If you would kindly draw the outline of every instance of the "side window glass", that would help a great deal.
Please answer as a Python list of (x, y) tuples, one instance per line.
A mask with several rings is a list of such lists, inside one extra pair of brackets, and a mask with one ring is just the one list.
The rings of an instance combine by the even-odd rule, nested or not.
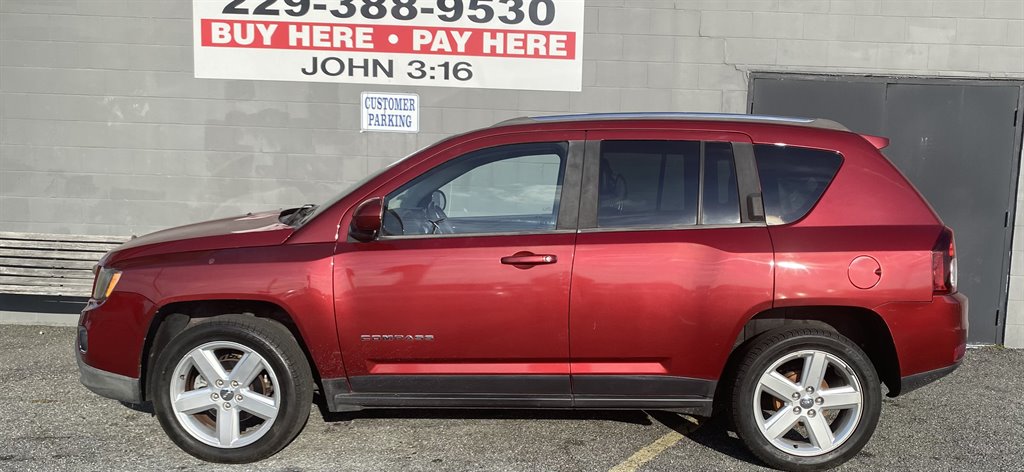
[(838, 153), (827, 151), (788, 146), (766, 145), (755, 145), (754, 150), (762, 191), (767, 223), (776, 225), (794, 222), (804, 217), (820, 198), (840, 167), (843, 158)]
[(662, 226), (673, 225), (693, 225), (697, 223), (699, 197), (700, 155), (700, 143), (687, 141), (604, 141), (601, 145), (598, 208), (598, 227)]
[(718, 224), (736, 224), (741, 223), (737, 180), (735, 163), (731, 143), (721, 142), (709, 142), (705, 144), (704, 159), (704, 172), (702, 200), (702, 212), (701, 223), (709, 225)]
[(437, 234), (475, 234), (537, 232), (554, 231), (556, 225), (568, 147), (568, 142), (506, 145), (477, 151), (451, 160), (428, 171), (389, 195), (386, 200), (383, 234), (391, 236)]

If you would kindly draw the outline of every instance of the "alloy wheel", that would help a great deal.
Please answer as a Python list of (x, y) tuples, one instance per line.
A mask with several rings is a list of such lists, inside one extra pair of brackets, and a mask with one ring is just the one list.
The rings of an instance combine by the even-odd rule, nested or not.
[(263, 356), (242, 344), (224, 341), (204, 343), (191, 350), (177, 363), (170, 385), (170, 399), (175, 418), (190, 436), (206, 444), (219, 448), (240, 448), (257, 441), (270, 430), (281, 409), (280, 385), (273, 369)]
[(860, 379), (849, 365), (832, 353), (820, 350), (801, 350), (786, 354), (771, 364), (761, 375), (754, 391), (753, 402), (755, 421), (761, 433), (776, 448), (788, 454), (807, 457), (825, 454), (839, 447), (850, 438), (860, 421), (864, 397)]

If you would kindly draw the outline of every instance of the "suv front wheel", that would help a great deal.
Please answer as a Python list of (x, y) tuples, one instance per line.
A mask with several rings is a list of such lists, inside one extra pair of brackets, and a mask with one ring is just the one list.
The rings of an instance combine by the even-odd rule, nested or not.
[(868, 357), (856, 344), (834, 331), (815, 328), (786, 328), (763, 333), (750, 342), (742, 353), (733, 388), (732, 413), (738, 435), (754, 454), (769, 465), (781, 469), (798, 471), (819, 470), (836, 466), (857, 454), (870, 438), (878, 421), (881, 404), (881, 391), (879, 379)]
[(245, 315), (225, 315), (197, 323), (173, 338), (157, 359), (149, 390), (159, 422), (172, 441), (191, 455), (207, 461), (226, 463), (249, 463), (268, 457), (286, 446), (300, 431), (308, 419), (312, 397), (312, 383), (310, 369), (304, 355), (289, 331), (276, 322)]

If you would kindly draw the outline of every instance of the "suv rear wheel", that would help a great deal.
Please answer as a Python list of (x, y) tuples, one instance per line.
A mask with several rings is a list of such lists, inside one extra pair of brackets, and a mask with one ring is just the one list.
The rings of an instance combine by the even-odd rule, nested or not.
[(881, 405), (880, 381), (868, 357), (856, 344), (834, 331), (814, 328), (783, 329), (766, 332), (752, 340), (742, 352), (733, 390), (732, 413), (738, 435), (754, 454), (771, 466), (786, 470), (818, 470), (838, 465), (857, 454), (870, 438), (877, 424)]
[(226, 315), (197, 323), (173, 338), (158, 357), (149, 388), (160, 424), (172, 440), (188, 453), (203, 460), (226, 463), (243, 463), (257, 461), (278, 452), (298, 434), (308, 419), (312, 397), (312, 381), (309, 367), (301, 350), (288, 330), (278, 323), (245, 315)]

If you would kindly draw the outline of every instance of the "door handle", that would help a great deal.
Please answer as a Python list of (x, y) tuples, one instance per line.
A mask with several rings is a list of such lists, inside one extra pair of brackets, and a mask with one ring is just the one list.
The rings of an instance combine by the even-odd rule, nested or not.
[(549, 254), (534, 254), (527, 251), (523, 251), (510, 256), (502, 257), (500, 260), (502, 264), (515, 266), (519, 268), (528, 268), (537, 265), (542, 265), (553, 264), (557, 262), (557, 256)]
[(755, 222), (765, 222), (765, 215), (763, 199), (762, 195), (759, 193), (752, 193), (747, 197), (749, 212), (749, 220)]

